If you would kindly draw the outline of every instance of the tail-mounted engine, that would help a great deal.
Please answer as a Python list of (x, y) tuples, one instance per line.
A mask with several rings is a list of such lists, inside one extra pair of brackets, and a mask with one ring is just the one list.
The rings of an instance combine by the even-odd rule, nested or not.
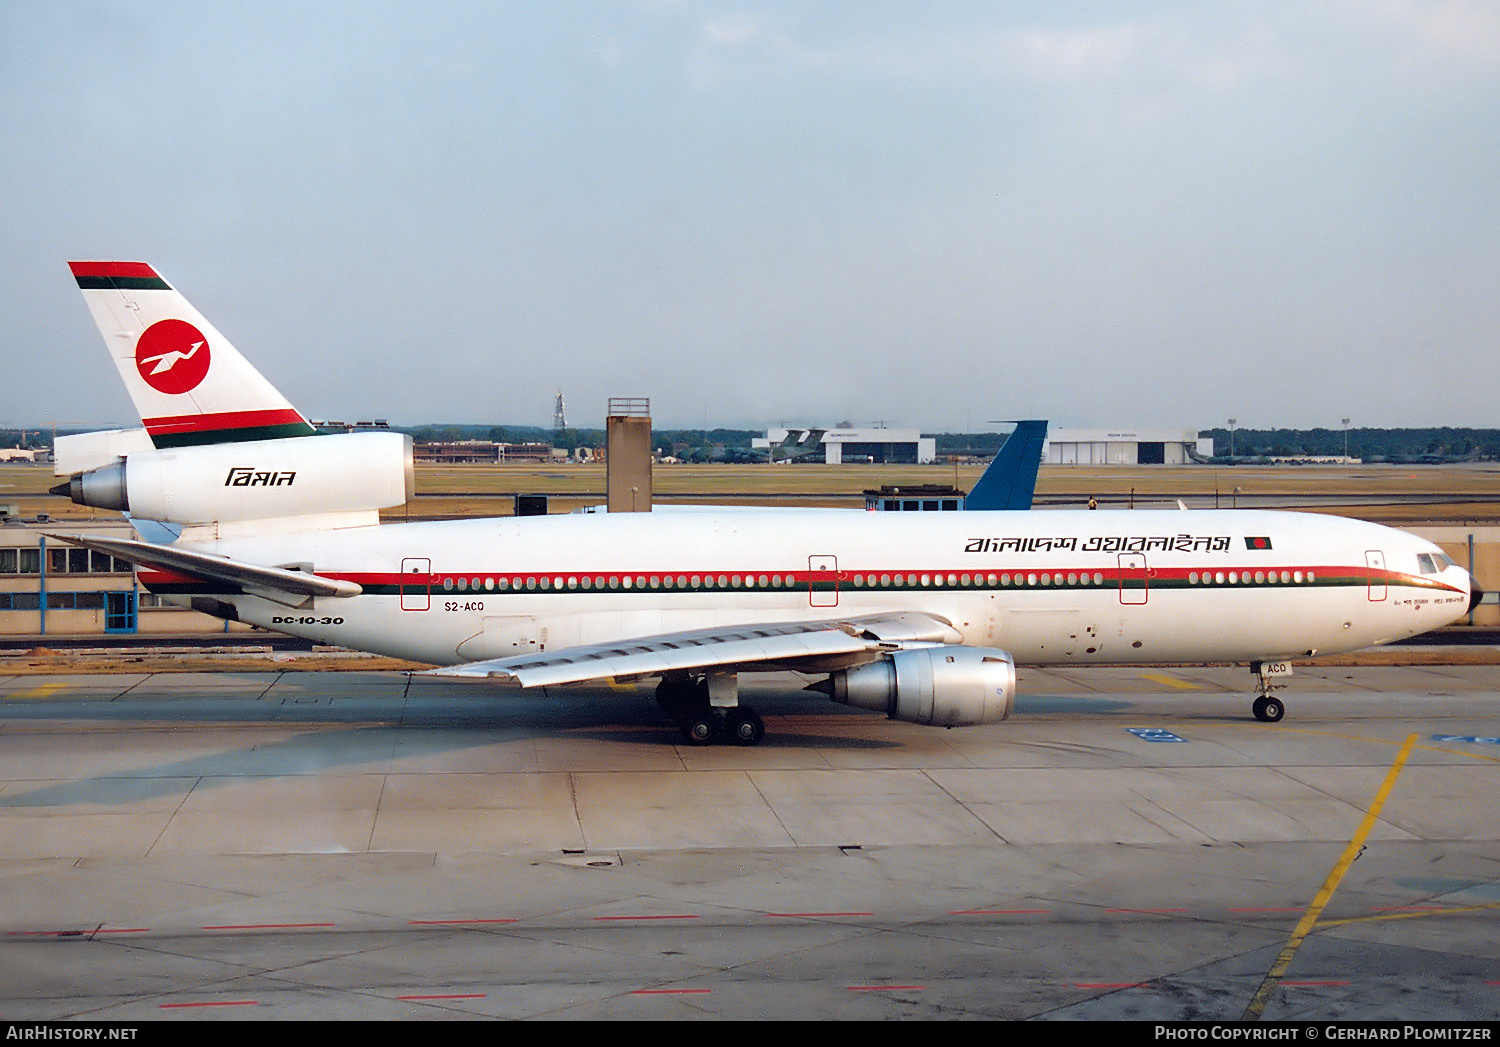
[(836, 702), (886, 713), (891, 719), (927, 725), (966, 726), (997, 722), (1007, 718), (1013, 706), (1016, 687), (1015, 663), (1009, 654), (1001, 650), (955, 646), (938, 646), (901, 651), (875, 662), (833, 673), (826, 683), (814, 686), (827, 692)]
[(407, 435), (390, 432), (360, 432), (283, 439), (131, 451), (123, 458), (72, 477), (68, 482), (52, 489), (79, 504), (127, 512), (138, 518), (181, 524), (239, 521), (389, 508), (401, 505), (415, 495), (412, 441)]

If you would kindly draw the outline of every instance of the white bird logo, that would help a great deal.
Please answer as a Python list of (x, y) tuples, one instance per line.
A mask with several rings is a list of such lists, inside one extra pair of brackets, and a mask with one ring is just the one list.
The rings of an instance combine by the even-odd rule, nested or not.
[(185, 353), (179, 350), (173, 350), (154, 356), (142, 358), (140, 365), (156, 364), (149, 373), (153, 376), (170, 370), (178, 363), (192, 358), (205, 343), (201, 340), (193, 343), (190, 349)]

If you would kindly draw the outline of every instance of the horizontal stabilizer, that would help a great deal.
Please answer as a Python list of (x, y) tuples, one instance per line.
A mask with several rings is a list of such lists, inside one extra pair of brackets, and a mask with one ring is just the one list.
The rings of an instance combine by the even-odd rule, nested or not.
[(87, 535), (47, 534), (50, 538), (106, 554), (139, 566), (232, 584), (243, 588), (290, 594), (300, 597), (354, 597), (363, 591), (358, 584), (291, 569), (248, 564), (216, 555), (138, 541)]

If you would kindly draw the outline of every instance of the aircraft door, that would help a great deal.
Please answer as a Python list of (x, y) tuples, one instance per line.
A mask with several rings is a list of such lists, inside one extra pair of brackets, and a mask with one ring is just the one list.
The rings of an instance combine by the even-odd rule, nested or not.
[(1149, 594), (1148, 572), (1145, 555), (1138, 553), (1122, 553), (1117, 555), (1120, 576), (1119, 589), (1119, 599), (1121, 604), (1130, 605), (1143, 605), (1147, 603)]
[(813, 607), (836, 607), (838, 603), (838, 570), (836, 557), (832, 555), (813, 555), (808, 558), (809, 572), (809, 605)]
[(430, 579), (431, 563), (429, 558), (404, 558), (401, 565), (400, 594), (400, 606), (402, 610), (425, 611), (430, 609)]
[(1385, 562), (1382, 550), (1368, 550), (1365, 554), (1367, 567), (1370, 571), (1367, 594), (1369, 601), (1374, 602), (1384, 601), (1387, 597), (1387, 583), (1385, 577)]

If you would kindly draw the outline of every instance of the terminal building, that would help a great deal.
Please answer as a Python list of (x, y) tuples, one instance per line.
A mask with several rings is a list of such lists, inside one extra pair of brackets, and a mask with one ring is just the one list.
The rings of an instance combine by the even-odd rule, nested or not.
[(753, 439), (752, 446), (757, 449), (771, 451), (776, 458), (789, 458), (821, 452), (825, 463), (930, 464), (936, 459), (936, 438), (925, 437), (917, 430), (881, 428), (857, 428), (840, 426), (832, 429), (804, 428), (769, 428), (765, 437)]
[(131, 539), (139, 537), (125, 520), (53, 521), (43, 518), (25, 522), (8, 515), (0, 520), (0, 635), (173, 634), (247, 631), (247, 626), (230, 624), (189, 609), (169, 604), (140, 588), (132, 566), (108, 555), (69, 545), (46, 533), (84, 533)]
[(1160, 428), (1153, 429), (1054, 429), (1049, 436), (1043, 461), (1052, 465), (1139, 465), (1156, 464), (1177, 465), (1190, 463), (1194, 455), (1206, 458), (1213, 455), (1213, 442), (1211, 438), (1199, 439), (1197, 429)]

